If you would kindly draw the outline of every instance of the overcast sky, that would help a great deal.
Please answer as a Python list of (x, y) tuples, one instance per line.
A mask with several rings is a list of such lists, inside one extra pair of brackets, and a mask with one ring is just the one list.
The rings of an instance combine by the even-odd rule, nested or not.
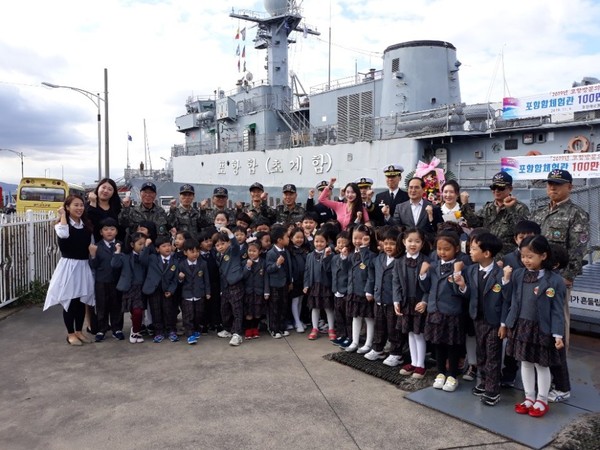
[[(3, 8), (0, 20), (0, 146), (25, 153), (25, 175), (60, 177), (63, 171), (68, 182), (93, 182), (97, 176), (97, 136), (96, 107), (82, 95), (66, 89), (52, 89), (41, 86), (42, 81), (104, 93), (103, 69), (108, 68), (111, 177), (120, 178), (126, 165), (127, 133), (133, 136), (129, 146), (131, 166), (135, 168), (144, 157), (144, 118), (153, 168), (162, 168), (173, 144), (183, 144), (183, 136), (175, 130), (174, 118), (185, 113), (185, 101), (190, 96), (210, 96), (216, 89), (232, 90), (238, 77), (236, 47), (245, 43), (234, 39), (236, 31), (246, 26), (246, 62), (256, 81), (265, 78), (264, 51), (253, 50), (252, 40), (257, 28), (229, 17), (230, 9), (264, 11), (263, 2), (248, 0), (215, 1), (181, 0), (105, 0), (101, 2), (66, 0), (43, 1), (21, 0)], [(359, 72), (382, 67), (381, 54), (387, 46), (406, 41), (424, 39), (443, 40), (454, 44), (462, 65), (459, 72), (463, 102), (500, 101), (504, 95), (525, 96), (568, 87), (586, 76), (600, 77), (600, 3), (596, 0), (507, 0), (499, 2), (432, 0), (393, 1), (387, 0), (303, 0), (302, 5), (307, 24), (322, 33), (320, 37), (296, 35), (297, 43), (290, 48), (290, 66), (306, 89), (327, 81), (328, 27), (332, 28), (332, 79), (354, 75), (355, 63)], [(19, 182), (21, 162), (15, 154), (0, 151), (0, 181)], [(503, 69), (498, 55), (504, 54)]]

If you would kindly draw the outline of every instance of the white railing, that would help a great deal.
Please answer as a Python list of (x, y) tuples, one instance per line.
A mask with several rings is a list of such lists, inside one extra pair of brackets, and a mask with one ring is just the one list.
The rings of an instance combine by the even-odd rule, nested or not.
[(33, 282), (48, 283), (60, 256), (54, 225), (56, 219), (54, 214), (36, 213), (29, 211), (25, 214), (0, 214), (0, 308), (16, 300), (30, 291)]

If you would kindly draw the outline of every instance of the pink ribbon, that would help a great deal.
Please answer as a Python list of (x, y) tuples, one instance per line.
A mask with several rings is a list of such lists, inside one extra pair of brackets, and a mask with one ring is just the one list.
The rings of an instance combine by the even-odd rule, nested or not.
[(422, 178), (426, 175), (431, 172), (435, 172), (440, 189), (441, 191), (441, 188), (445, 182), (445, 177), (444, 170), (436, 167), (442, 162), (436, 157), (433, 157), (430, 163), (425, 163), (419, 160), (417, 167), (415, 171), (415, 175), (420, 178)]

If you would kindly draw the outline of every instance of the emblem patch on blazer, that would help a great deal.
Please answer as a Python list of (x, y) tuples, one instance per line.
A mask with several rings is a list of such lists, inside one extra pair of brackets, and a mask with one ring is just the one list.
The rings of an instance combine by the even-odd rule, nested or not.
[(553, 288), (548, 288), (545, 293), (547, 297), (549, 297), (551, 298), (555, 296), (555, 289)]
[(497, 293), (501, 292), (501, 285), (497, 283), (493, 286), (492, 291), (495, 293)]
[(203, 276), (203, 272), (201, 269), (198, 273), (198, 277), (202, 277)]
[(230, 256), (229, 255), (225, 255), (223, 258), (223, 260), (227, 262), (228, 261), (230, 260)]
[(174, 265), (172, 265), (170, 269), (170, 271), (174, 272), (176, 270), (176, 266)]
[(361, 263), (359, 266), (360, 269), (363, 270), (367, 267), (366, 266), (364, 263)]
[(536, 286), (533, 291), (534, 295), (538, 295), (539, 291), (539, 286)]

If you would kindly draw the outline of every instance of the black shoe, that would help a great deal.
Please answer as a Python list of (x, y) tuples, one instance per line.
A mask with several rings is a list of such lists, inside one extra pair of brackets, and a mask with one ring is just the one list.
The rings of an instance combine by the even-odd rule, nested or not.
[(484, 395), (485, 393), (485, 388), (483, 384), (480, 384), (472, 388), (472, 394), (480, 397)]
[(143, 336), (147, 336), (149, 335), (148, 330), (146, 326), (142, 324), (140, 328), (139, 334)]
[(507, 388), (511, 388), (514, 387), (515, 383), (515, 379), (514, 377), (512, 378), (501, 378), (501, 382), (500, 383), (501, 387)]
[(500, 398), (500, 394), (496, 394), (494, 395), (486, 393), (484, 393), (481, 397), (480, 399), (482, 403), (489, 406), (493, 406), (498, 403)]

